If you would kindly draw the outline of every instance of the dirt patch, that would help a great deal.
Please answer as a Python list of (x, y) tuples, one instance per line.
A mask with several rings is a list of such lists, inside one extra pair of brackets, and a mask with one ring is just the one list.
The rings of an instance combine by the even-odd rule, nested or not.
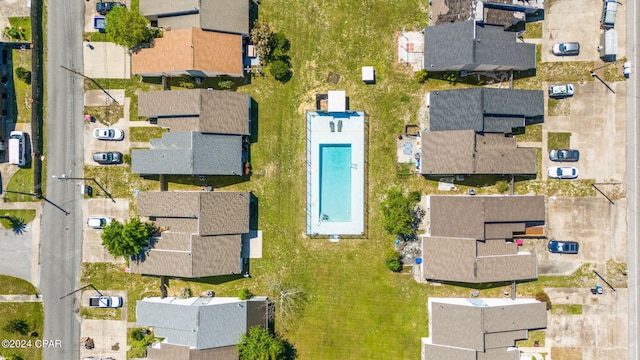
[(570, 115), (570, 102), (557, 99), (548, 99), (548, 116), (563, 116)]
[(582, 349), (574, 347), (568, 347), (562, 348), (552, 347), (551, 350), (551, 358), (554, 360), (582, 360)]

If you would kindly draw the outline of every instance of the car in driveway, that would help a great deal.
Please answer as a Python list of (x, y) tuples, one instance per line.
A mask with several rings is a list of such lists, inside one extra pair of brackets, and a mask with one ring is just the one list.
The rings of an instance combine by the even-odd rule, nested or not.
[(120, 6), (124, 7), (126, 5), (120, 2), (106, 2), (100, 1), (96, 3), (96, 11), (101, 15), (105, 15), (115, 7)]
[(122, 153), (118, 152), (96, 152), (98, 153), (94, 153), (93, 158), (94, 161), (100, 164), (121, 164), (122, 162), (123, 157)]
[(116, 141), (123, 140), (124, 138), (124, 134), (123, 130), (115, 128), (98, 128), (94, 130), (94, 137), (99, 140), (112, 140)]
[(556, 99), (569, 97), (573, 96), (574, 92), (574, 88), (572, 84), (565, 84), (563, 85), (554, 85), (550, 86), (548, 90), (548, 94), (549, 98), (556, 98)]
[(574, 56), (579, 55), (580, 47), (579, 42), (565, 42), (563, 43), (557, 43), (552, 46), (552, 53), (557, 56)]
[(548, 169), (548, 177), (556, 179), (575, 179), (578, 177), (579, 173), (577, 168), (569, 166), (553, 166)]
[(87, 220), (87, 226), (94, 229), (102, 229), (110, 224), (114, 219), (115, 218), (107, 217), (103, 217), (95, 216), (93, 217), (89, 217)]
[(579, 161), (579, 151), (571, 149), (554, 149), (549, 152), (549, 158), (551, 161), (568, 162), (575, 162)]
[(578, 254), (579, 248), (579, 244), (574, 241), (567, 241), (551, 239), (548, 244), (548, 248), (551, 253), (572, 254)]

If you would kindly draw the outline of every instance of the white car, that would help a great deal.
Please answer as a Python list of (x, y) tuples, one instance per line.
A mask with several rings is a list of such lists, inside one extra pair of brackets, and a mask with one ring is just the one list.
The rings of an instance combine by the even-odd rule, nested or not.
[(548, 94), (550, 98), (562, 98), (569, 97), (573, 96), (574, 92), (574, 88), (572, 84), (566, 84), (564, 85), (554, 85), (549, 87)]
[(548, 168), (548, 177), (556, 179), (575, 179), (578, 177), (579, 173), (577, 168), (569, 166), (556, 166)]
[(114, 128), (98, 128), (94, 130), (94, 137), (99, 140), (115, 140), (113, 141), (123, 140), (124, 136), (124, 132), (120, 129)]
[(102, 229), (110, 224), (114, 219), (110, 217), (89, 217), (87, 220), (87, 225), (91, 228), (98, 229)]

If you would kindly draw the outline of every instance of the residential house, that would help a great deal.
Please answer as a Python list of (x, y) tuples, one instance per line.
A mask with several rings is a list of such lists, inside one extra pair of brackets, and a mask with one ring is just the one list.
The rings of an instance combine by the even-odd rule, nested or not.
[(419, 172), (424, 175), (460, 175), (495, 174), (536, 175), (536, 152), (534, 148), (518, 148), (515, 137), (507, 137), (503, 134), (485, 133), (480, 135), (472, 130), (458, 130), (456, 131), (438, 131), (422, 133), (422, 147), (419, 168)]
[(183, 299), (169, 297), (163, 298), (154, 297), (136, 301), (136, 321), (139, 326), (153, 327), (155, 337), (163, 338), (162, 342), (153, 345), (147, 349), (147, 359), (152, 360), (237, 360), (239, 355), (236, 346), (239, 342), (242, 335), (247, 333), (250, 328), (255, 326), (268, 327), (269, 315), (269, 300), (265, 297), (253, 297), (247, 300), (227, 297), (194, 297)]
[(198, 78), (211, 77), (225, 75), (236, 77), (243, 77), (243, 40), (242, 35), (219, 32), (207, 31), (197, 27), (191, 27), (177, 30), (164, 31), (163, 37), (154, 39), (149, 48), (142, 48), (133, 52), (132, 57), (132, 73), (137, 75), (158, 77), (163, 76), (175, 77), (184, 75), (188, 75)]
[[(543, 13), (544, 0), (493, 0), (489, 1), (469, 0), (433, 0), (430, 7), (432, 17), (434, 25), (438, 25), (455, 22), (462, 22), (472, 20), (485, 24), (500, 25), (507, 29), (515, 29), (522, 28), (522, 24), (535, 18), (537, 13)], [(537, 14), (538, 18), (543, 15)]]
[(242, 235), (249, 233), (250, 201), (250, 193), (224, 192), (153, 191), (139, 193), (137, 199), (138, 215), (148, 218), (160, 228), (162, 235), (151, 240), (149, 247), (144, 254), (134, 257), (130, 263), (131, 272), (140, 274), (192, 278), (205, 277), (241, 273), (243, 269), (243, 260), (241, 255)]
[(465, 21), (426, 27), (424, 31), (424, 67), (426, 71), (501, 71), (534, 69), (536, 65), (536, 45), (516, 41), (516, 33), (505, 31), (503, 26), (482, 24), (472, 21)]
[(547, 328), (546, 304), (533, 299), (479, 298), (428, 298), (429, 337), (422, 339), (422, 360), (520, 360), (520, 351), (515, 346), (516, 340), (524, 340), (528, 338), (528, 331)]
[(215, 175), (242, 175), (249, 147), (246, 137), (251, 134), (252, 111), (251, 107), (252, 101), (249, 95), (234, 92), (199, 89), (194, 90), (147, 92), (139, 94), (139, 115), (155, 119), (160, 127), (169, 128), (171, 132), (163, 134), (162, 138), (150, 139), (150, 149), (137, 149), (132, 151), (132, 172), (139, 174)]
[(451, 196), (430, 195), (426, 197), (426, 213), (423, 221), (427, 224), (426, 235), (421, 235), (422, 245), (422, 260), (421, 269), (423, 278), (429, 280), (471, 283), (482, 283), (536, 279), (538, 275), (536, 254), (520, 250), (514, 238), (519, 236), (536, 235), (540, 234), (545, 221), (545, 204), (543, 196), (506, 196), (502, 195), (488, 196), (471, 195)]
[(523, 132), (526, 125), (542, 122), (544, 115), (544, 95), (542, 90), (523, 90), (488, 88), (469, 88), (464, 89), (441, 91), (432, 91), (427, 94), (428, 113), (430, 131), (463, 130), (471, 129), (479, 133), (500, 133), (511, 134)]
[(254, 1), (246, 0), (183, 0), (179, 1), (171, 0), (140, 0), (139, 8), (141, 14), (151, 21), (153, 26), (174, 30), (196, 27), (206, 30), (248, 36), (250, 29), (250, 11)]

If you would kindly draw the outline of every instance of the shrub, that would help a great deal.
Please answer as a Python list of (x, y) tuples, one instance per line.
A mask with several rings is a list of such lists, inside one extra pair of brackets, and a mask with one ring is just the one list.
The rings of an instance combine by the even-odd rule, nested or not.
[(21, 335), (26, 335), (28, 334), (30, 330), (29, 325), (24, 319), (14, 319), (10, 321), (3, 327), (4, 332), (5, 331), (11, 333), (17, 333)]
[(421, 194), (418, 192), (412, 192), (405, 196), (402, 190), (393, 187), (387, 194), (387, 198), (382, 202), (381, 207), (383, 218), (382, 224), (385, 230), (391, 234), (396, 235), (405, 239), (411, 237), (415, 234), (416, 220), (416, 215), (414, 208), (417, 203), (420, 199)]
[(16, 73), (16, 77), (27, 84), (31, 84), (31, 71), (28, 70), (22, 67), (18, 67), (15, 71)]
[(254, 296), (253, 295), (247, 288), (244, 288), (239, 291), (238, 296), (241, 300), (245, 300), (249, 299)]
[(219, 81), (217, 84), (220, 89), (230, 89), (232, 88), (234, 84), (233, 81), (229, 80), (222, 80), (224, 81)]
[(414, 73), (414, 79), (420, 83), (421, 84), (425, 83), (428, 79), (428, 72), (424, 69), (422, 69)]
[(178, 297), (182, 299), (186, 299), (191, 297), (193, 296), (192, 291), (190, 288), (183, 288), (178, 295)]
[(394, 250), (389, 250), (386, 255), (385, 261), (388, 269), (394, 272), (400, 272), (402, 269), (401, 254), (398, 252)]
[(510, 187), (509, 183), (505, 181), (501, 181), (497, 183), (497, 191), (501, 193), (505, 193), (505, 192), (509, 191)]
[(182, 87), (187, 89), (191, 89), (195, 88), (196, 85), (195, 80), (192, 76), (188, 75), (184, 75), (179, 78), (178, 83), (179, 87)]
[(140, 341), (144, 339), (147, 333), (145, 329), (141, 328), (136, 328), (132, 330), (131, 334), (131, 338), (136, 341)]
[(273, 48), (273, 52), (272, 57), (275, 59), (280, 59), (285, 57), (290, 48), (290, 42), (283, 33), (275, 33), (272, 38)]
[(447, 71), (446, 76), (446, 80), (450, 82), (453, 86), (454, 85), (458, 82), (457, 81), (456, 73), (452, 71)]
[(541, 291), (535, 295), (535, 299), (541, 302), (545, 302), (546, 304), (546, 310), (550, 310), (552, 306), (551, 300), (550, 299), (547, 293), (543, 291)]
[(129, 164), (130, 166), (131, 162), (131, 155), (129, 154), (123, 154), (123, 161), (125, 164)]
[(276, 60), (271, 63), (270, 68), (270, 72), (273, 77), (277, 80), (283, 83), (288, 82), (291, 76), (291, 71), (288, 64), (281, 60)]

